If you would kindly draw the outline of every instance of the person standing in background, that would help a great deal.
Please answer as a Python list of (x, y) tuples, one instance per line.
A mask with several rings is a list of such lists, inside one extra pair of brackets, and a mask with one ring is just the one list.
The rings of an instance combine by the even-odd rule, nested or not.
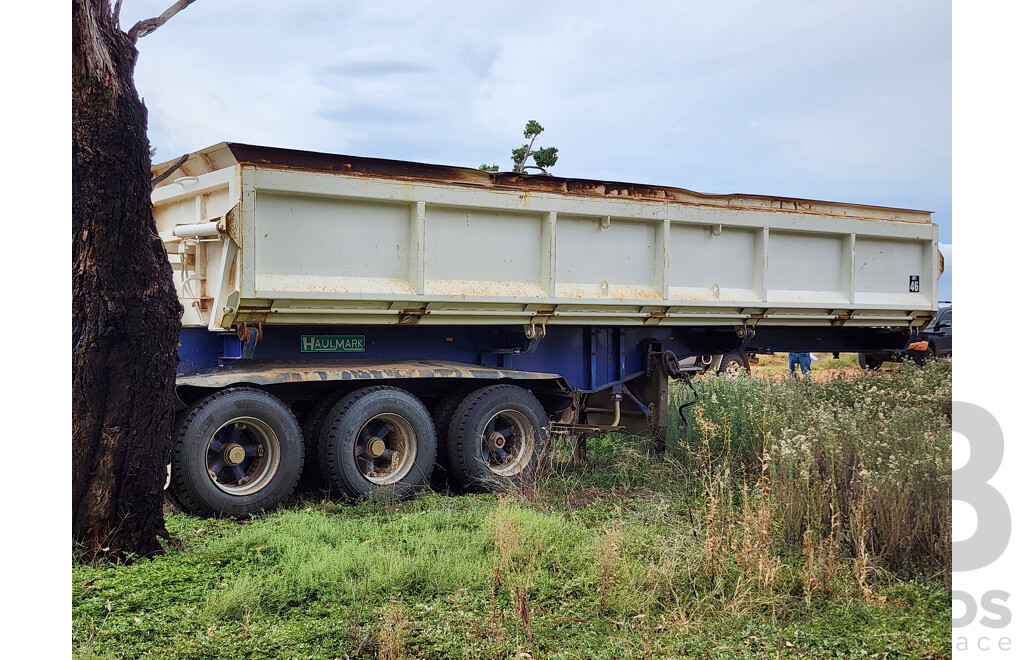
[(811, 356), (810, 352), (791, 352), (789, 355), (789, 370), (791, 375), (795, 377), (796, 375), (796, 366), (799, 364), (803, 376), (809, 378), (811, 361)]

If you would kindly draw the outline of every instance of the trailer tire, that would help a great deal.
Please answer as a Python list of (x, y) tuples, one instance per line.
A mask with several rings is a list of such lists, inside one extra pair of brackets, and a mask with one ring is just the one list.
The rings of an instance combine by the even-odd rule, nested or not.
[[(417, 397), (402, 389), (388, 386), (372, 386), (355, 391), (342, 398), (330, 411), (320, 439), (319, 454), (324, 477), (353, 497), (400, 499), (411, 495), (428, 485), (436, 457), (436, 434), (429, 412)], [(377, 465), (377, 459), (383, 459), (382, 465)]]
[(239, 516), (275, 508), (291, 494), (297, 484), (303, 463), (303, 443), (301, 429), (290, 409), (279, 399), (261, 390), (241, 387), (222, 390), (193, 404), (179, 419), (175, 429), (175, 445), (171, 477), (171, 488), (176, 499), (188, 511), (201, 516)]
[(914, 364), (922, 368), (929, 361), (933, 359), (935, 355), (933, 349), (930, 345), (925, 351), (907, 351), (907, 355)]
[(518, 386), (503, 384), (486, 387), (473, 392), (463, 400), (454, 414), (447, 441), (449, 463), (452, 473), (462, 487), (473, 490), (499, 490), (520, 485), (524, 478), (534, 474), (547, 453), (549, 444), (548, 419), (543, 406), (530, 392)]
[(739, 353), (728, 353), (723, 355), (718, 371), (719, 374), (731, 377), (737, 377), (751, 372), (748, 363), (743, 354)]
[(881, 368), (883, 361), (873, 356), (862, 353), (858, 353), (858, 363), (861, 368), (865, 370), (877, 370)]
[(319, 444), (329, 413), (343, 396), (345, 392), (334, 392), (316, 402), (304, 419), (302, 426), (305, 454), (305, 459), (300, 483), (314, 485), (326, 479), (321, 469), (319, 461)]
[(463, 387), (441, 395), (431, 408), (431, 414), (435, 427), (437, 439), (437, 457), (430, 482), (433, 489), (440, 492), (461, 490), (458, 482), (452, 474), (448, 455), (447, 440), (452, 420), (458, 407), (466, 397), (469, 392)]

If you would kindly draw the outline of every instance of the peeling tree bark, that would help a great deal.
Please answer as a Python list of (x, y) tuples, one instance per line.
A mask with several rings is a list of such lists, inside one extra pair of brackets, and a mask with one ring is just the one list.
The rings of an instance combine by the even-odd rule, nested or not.
[(166, 466), (170, 459), (173, 398), (181, 308), (175, 292), (171, 268), (156, 232), (150, 199), (151, 179), (146, 110), (135, 89), (133, 77), (137, 53), (131, 38), (120, 30), (109, 0), (73, 0), (72, 87), (73, 174), (72, 445), (72, 540), (89, 556), (104, 552), (112, 557), (147, 556), (161, 551), (157, 536), (166, 534), (161, 513)]

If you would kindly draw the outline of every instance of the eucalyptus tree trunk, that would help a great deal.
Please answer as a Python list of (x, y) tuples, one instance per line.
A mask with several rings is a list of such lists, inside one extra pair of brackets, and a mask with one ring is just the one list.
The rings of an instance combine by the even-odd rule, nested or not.
[(72, 527), (74, 544), (88, 557), (102, 553), (112, 557), (147, 556), (161, 551), (157, 536), (166, 535), (162, 512), (165, 465), (170, 461), (173, 399), (181, 309), (177, 299), (170, 266), (156, 231), (150, 199), (151, 179), (146, 110), (135, 89), (133, 77), (137, 54), (134, 42), (146, 29), (124, 32), (118, 27), (118, 6), (112, 9), (108, 0), (72, 0), (72, 189), (72, 306)]

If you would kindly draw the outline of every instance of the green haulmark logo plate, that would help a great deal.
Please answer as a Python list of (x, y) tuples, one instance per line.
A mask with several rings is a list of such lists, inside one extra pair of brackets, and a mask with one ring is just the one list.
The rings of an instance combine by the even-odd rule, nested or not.
[(301, 352), (365, 352), (365, 336), (349, 335), (301, 335)]

